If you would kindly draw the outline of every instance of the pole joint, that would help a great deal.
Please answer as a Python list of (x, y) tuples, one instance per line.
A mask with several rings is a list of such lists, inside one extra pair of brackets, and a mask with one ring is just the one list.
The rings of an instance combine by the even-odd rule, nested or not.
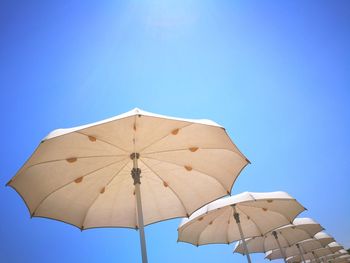
[(277, 232), (276, 231), (272, 231), (272, 235), (276, 238), (274, 239), (278, 239)]
[(134, 168), (131, 170), (131, 174), (134, 181), (134, 185), (139, 184), (141, 184), (140, 178), (141, 170), (140, 168)]
[(233, 217), (234, 216), (235, 221), (236, 219), (236, 223), (240, 223), (240, 218), (239, 213), (235, 212), (234, 211)]
[(130, 155), (130, 159), (134, 160), (135, 159), (139, 159), (140, 155), (139, 153), (131, 153)]

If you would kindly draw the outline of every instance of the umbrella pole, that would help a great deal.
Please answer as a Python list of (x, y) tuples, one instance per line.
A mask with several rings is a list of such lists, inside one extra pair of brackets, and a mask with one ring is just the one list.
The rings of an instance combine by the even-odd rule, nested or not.
[(300, 248), (299, 244), (296, 244), (296, 246), (298, 249), (303, 262), (306, 262), (304, 258), (303, 254)]
[(286, 258), (285, 251), (283, 250), (282, 249), (281, 245), (279, 241), (278, 236), (276, 231), (273, 231), (272, 234), (275, 238), (278, 245), (280, 251), (283, 257), (285, 263), (287, 263)]
[(239, 213), (237, 213), (235, 205), (232, 205), (234, 212), (234, 214), (233, 214), (236, 221), (236, 223), (237, 223), (241, 238), (244, 248), (247, 258), (248, 263), (251, 263), (251, 261), (248, 249), (243, 232), (242, 228), (241, 227)]
[(133, 153), (129, 156), (133, 161), (133, 168), (131, 172), (132, 178), (133, 176), (134, 182), (136, 199), (137, 211), (138, 219), (138, 223), (140, 239), (141, 246), (142, 260), (143, 263), (147, 263), (148, 262), (147, 257), (146, 245), (144, 229), (142, 206), (141, 198), (140, 185), (141, 184), (140, 179), (141, 169), (138, 168), (138, 163), (139, 153)]

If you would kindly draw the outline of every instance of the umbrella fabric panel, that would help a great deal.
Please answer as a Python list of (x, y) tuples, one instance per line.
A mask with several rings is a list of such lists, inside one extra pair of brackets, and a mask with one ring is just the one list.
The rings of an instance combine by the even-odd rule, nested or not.
[(32, 216), (33, 215), (38, 206), (49, 196), (53, 193), (64, 190), (69, 185), (75, 186), (78, 190), (78, 183), (85, 178), (97, 178), (102, 174), (107, 173), (107, 176), (113, 176), (115, 170), (125, 165), (130, 160), (120, 157), (104, 157), (102, 158), (87, 158), (67, 159), (42, 163), (31, 166), (24, 170), (11, 181), (10, 185), (14, 187), (21, 195), (26, 202)]
[(51, 192), (41, 201), (33, 212), (34, 216), (53, 218), (72, 224), (80, 228), (83, 228), (83, 223), (88, 211), (100, 196), (110, 190), (110, 186), (121, 178), (120, 174), (115, 171), (121, 171), (126, 164), (126, 160), (106, 167), (88, 175), (80, 177), (56, 190)]
[[(240, 215), (242, 226), (243, 232), (251, 230), (250, 229), (251, 220), (255, 224), (259, 226), (259, 232), (254, 236), (263, 235), (272, 230), (277, 226), (288, 224), (293, 220), (293, 214), (296, 215), (298, 207), (294, 207), (291, 205), (286, 213), (287, 214), (282, 214), (283, 206), (287, 204), (288, 200), (263, 200), (255, 202), (252, 206), (245, 205), (244, 203), (237, 207), (237, 211)], [(245, 224), (248, 227), (244, 227)]]
[(222, 185), (223, 190), (225, 194), (230, 194), (231, 189), (233, 184), (232, 179), (232, 174), (239, 174), (242, 169), (246, 166), (247, 162), (241, 158), (234, 152), (226, 150), (212, 149), (204, 149), (195, 147), (190, 147), (180, 151), (175, 151), (149, 154), (140, 154), (140, 159), (146, 162), (152, 160), (156, 160), (176, 166), (181, 167), (183, 171), (186, 175), (190, 176), (195, 172), (212, 177), (217, 180), (218, 183)]
[[(141, 175), (143, 180), (147, 180), (150, 175), (153, 175), (153, 178), (157, 177), (162, 184), (162, 188), (180, 197), (181, 195), (181, 200), (184, 210), (181, 214), (182, 217), (186, 217), (193, 213), (195, 210), (205, 202), (207, 203), (221, 195), (223, 195), (226, 191), (220, 182), (213, 177), (207, 175), (207, 174), (193, 170), (188, 171), (182, 166), (181, 166), (166, 162), (162, 162), (157, 160), (144, 158), (140, 158), (139, 162), (142, 171)], [(142, 195), (144, 195), (143, 182), (141, 188)]]
[[(248, 249), (249, 253), (259, 253), (278, 248), (278, 244), (277, 244), (275, 239), (272, 235), (268, 234), (264, 235), (266, 236), (259, 236), (245, 239)], [(234, 249), (234, 253), (246, 254), (245, 253), (244, 248), (241, 240), (237, 242), (235, 247)], [(270, 248), (271, 246), (271, 249), (265, 249), (265, 247)]]

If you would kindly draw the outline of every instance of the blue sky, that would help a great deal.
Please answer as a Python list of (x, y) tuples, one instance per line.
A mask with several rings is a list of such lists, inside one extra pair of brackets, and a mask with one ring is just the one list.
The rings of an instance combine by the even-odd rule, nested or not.
[[(0, 137), (2, 141), (0, 171), (0, 185), (4, 185), (17, 171), (34, 150), (42, 138), (55, 128), (76, 126), (113, 116), (137, 107), (152, 112), (186, 118), (209, 118), (224, 126), (234, 141), (252, 163), (241, 174), (232, 190), (233, 195), (244, 191), (287, 191), (309, 209), (300, 216), (315, 218), (341, 244), (350, 247), (350, 211), (349, 207), (350, 171), (349, 149), (350, 145), (350, 1), (189, 1), (185, 0), (155, 1), (12, 1), (2, 0), (0, 4), (0, 106), (2, 122)], [(21, 198), (11, 188), (1, 187), (0, 194), (1, 221), (0, 228), (0, 262), (140, 262), (138, 232), (126, 229), (95, 229), (82, 232), (71, 226), (55, 221), (37, 218), (31, 219)], [(246, 262), (244, 257), (232, 254), (233, 245), (210, 245), (197, 248), (188, 244), (176, 243), (179, 220), (171, 220), (146, 227), (147, 250), (150, 262)], [(265, 262), (263, 254), (252, 255), (253, 262)]]

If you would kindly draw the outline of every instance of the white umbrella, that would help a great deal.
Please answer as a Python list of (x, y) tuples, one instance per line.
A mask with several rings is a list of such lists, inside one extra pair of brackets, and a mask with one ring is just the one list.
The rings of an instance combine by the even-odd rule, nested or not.
[(335, 253), (324, 256), (323, 259), (326, 261), (330, 259), (334, 259), (341, 256), (345, 255), (349, 255), (348, 251), (345, 250), (345, 249), (341, 249), (335, 252)]
[(340, 256), (334, 259), (332, 262), (336, 263), (349, 262), (350, 262), (350, 255), (344, 255)]
[(249, 162), (230, 139), (223, 127), (209, 120), (194, 120), (175, 118), (146, 112), (138, 109), (134, 110), (106, 120), (78, 127), (53, 131), (42, 141), (34, 153), (8, 184), (18, 192), (25, 202), (32, 216), (56, 219), (76, 226), (82, 230), (99, 227), (125, 227), (139, 229), (143, 261), (147, 263), (147, 258), (143, 226), (172, 218), (188, 216), (203, 205), (230, 193), (233, 183), (241, 171)]
[[(247, 248), (250, 253), (266, 253), (267, 251), (289, 247), (299, 242), (313, 237), (317, 238), (317, 234), (321, 238), (330, 242), (335, 241), (331, 237), (324, 233), (324, 235), (319, 235), (318, 232), (323, 230), (322, 226), (312, 219), (310, 218), (295, 218), (292, 224), (287, 225), (276, 229), (264, 235), (246, 239)], [(245, 254), (245, 250), (242, 241), (238, 241), (236, 245), (234, 252)], [(284, 255), (283, 259), (287, 258)]]
[(287, 261), (288, 263), (297, 262), (309, 260), (316, 260), (319, 258), (331, 255), (337, 251), (341, 250), (343, 247), (337, 243), (335, 242), (329, 243), (326, 247), (314, 250), (312, 252), (306, 253), (300, 250), (299, 251), (299, 255), (295, 255), (288, 258), (287, 257)]
[(282, 258), (286, 258), (300, 254), (300, 250), (303, 253), (311, 252), (312, 251), (323, 247), (322, 243), (320, 242), (316, 239), (307, 239), (289, 247), (281, 248), (282, 249), (277, 249), (266, 252), (265, 257), (271, 260)]
[(323, 245), (324, 248), (327, 244), (328, 245), (333, 242), (335, 242), (334, 238), (329, 235), (326, 233), (322, 231), (322, 232), (317, 233), (314, 237), (316, 239)]
[[(289, 195), (284, 192), (256, 193), (245, 192), (237, 195), (217, 200), (205, 206), (192, 214), (190, 218), (185, 218), (180, 225), (178, 231), (179, 236), (178, 241), (187, 242), (198, 246), (199, 245), (217, 243), (223, 243), (227, 244), (244, 238), (264, 235), (273, 229), (291, 223), (298, 214), (306, 209)], [(245, 249), (248, 261), (250, 262), (249, 252)]]

